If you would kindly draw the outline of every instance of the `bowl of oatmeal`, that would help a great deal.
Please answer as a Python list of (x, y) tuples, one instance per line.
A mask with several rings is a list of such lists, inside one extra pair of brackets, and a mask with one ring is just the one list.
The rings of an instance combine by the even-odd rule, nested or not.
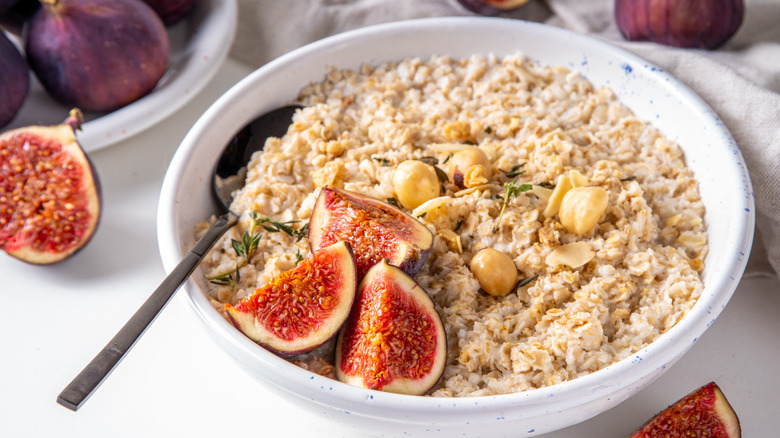
[[(242, 215), (241, 222), (219, 242), (180, 292), (215, 341), (271, 390), (339, 423), (384, 436), (535, 436), (581, 422), (617, 405), (655, 380), (691, 347), (726, 305), (744, 269), (752, 240), (754, 217), (751, 183), (738, 147), (718, 117), (697, 95), (666, 73), (642, 59), (603, 42), (549, 26), (514, 20), (470, 17), (414, 20), (365, 28), (327, 38), (275, 59), (237, 84), (207, 110), (184, 139), (171, 162), (161, 192), (158, 221), (159, 246), (165, 269), (170, 271), (187, 252), (217, 210), (209, 186), (214, 163), (231, 136), (258, 115), (288, 103), (302, 104), (285, 136), (268, 140), (263, 152), (252, 158), (245, 188), (236, 194), (232, 209)], [(240, 302), (309, 252), (308, 240), (297, 233), (265, 232), (237, 281), (212, 281), (237, 265), (238, 258), (230, 242), (249, 230), (252, 212), (296, 229), (307, 223), (318, 195), (328, 186), (390, 202), (405, 198), (394, 177), (409, 160), (440, 170), (440, 185), (418, 205), (398, 203), (435, 235), (429, 258), (414, 279), (430, 295), (446, 329), (447, 357), (442, 377), (426, 394), (415, 396), (365, 389), (337, 381), (333, 374), (333, 343), (285, 360), (245, 337), (224, 314), (224, 305)], [(463, 151), (478, 148), (482, 161), (467, 164), (456, 182), (451, 167)], [(473, 262), (487, 248), (514, 263), (516, 274), (489, 259), (478, 269)], [(485, 271), (512, 287), (496, 291), (480, 273)]]

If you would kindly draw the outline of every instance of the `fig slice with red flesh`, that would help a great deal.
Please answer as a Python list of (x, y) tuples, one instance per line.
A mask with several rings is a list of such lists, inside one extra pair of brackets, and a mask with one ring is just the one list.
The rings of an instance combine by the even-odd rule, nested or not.
[(336, 346), (335, 373), (338, 380), (359, 387), (403, 394), (422, 395), (435, 385), (443, 373), (447, 352), (445, 331), (440, 317), (426, 291), (402, 271), (383, 260), (372, 267), (364, 277), (358, 289), (356, 301), (349, 318), (339, 334)]
[(234, 325), (253, 341), (283, 357), (287, 357), (310, 351), (331, 339), (338, 331), (348, 316), (354, 300), (357, 284), (355, 261), (349, 243), (338, 242), (312, 253), (294, 268), (279, 275), (234, 306), (226, 303), (225, 308)]
[(98, 225), (101, 213), (99, 180), (95, 169), (77, 141), (75, 133), (81, 122), (81, 112), (73, 109), (70, 116), (63, 124), (54, 126), (30, 126), (9, 131), (0, 136), (0, 247), (12, 256), (32, 264), (50, 264), (64, 260), (86, 245), (93, 235)]
[(684, 397), (677, 402), (658, 414), (632, 434), (630, 438), (683, 437), (740, 438), (741, 434), (740, 424), (737, 415), (718, 386), (713, 381)]
[(342, 240), (347, 241), (351, 244), (356, 257), (359, 280), (375, 263), (387, 258), (390, 264), (398, 267), (408, 275), (413, 276), (420, 271), (428, 257), (433, 244), (433, 234), (424, 224), (396, 207), (374, 198), (352, 192), (324, 187), (318, 197), (310, 218), (308, 236), (311, 249), (315, 250)]

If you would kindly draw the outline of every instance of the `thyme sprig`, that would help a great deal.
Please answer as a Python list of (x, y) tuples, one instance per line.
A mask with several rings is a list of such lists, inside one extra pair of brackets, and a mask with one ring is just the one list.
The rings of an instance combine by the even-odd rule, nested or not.
[(301, 228), (297, 229), (293, 228), (292, 225), (301, 222), (297, 220), (282, 222), (273, 221), (268, 217), (258, 220), (258, 224), (262, 226), (267, 232), (282, 232), (296, 238), (296, 242), (300, 241), (302, 238), (307, 236), (308, 232), (308, 223), (303, 225)]
[[(211, 283), (223, 286), (227, 286), (233, 289), (241, 280), (240, 270), (249, 263), (249, 261), (257, 250), (262, 234), (261, 229), (270, 232), (282, 232), (296, 238), (296, 242), (307, 236), (308, 232), (308, 223), (297, 229), (292, 227), (293, 224), (301, 222), (296, 220), (283, 222), (274, 221), (267, 217), (263, 218), (259, 218), (257, 212), (253, 211), (249, 213), (251, 221), (249, 229), (243, 233), (239, 240), (235, 239), (231, 239), (231, 245), (236, 254), (238, 260), (234, 268), (226, 272), (207, 277)], [(295, 259), (302, 259), (299, 252)]]
[(500, 169), (499, 170), (504, 173), (507, 177), (513, 179), (518, 177), (519, 176), (524, 174), (525, 172), (524, 170), (520, 170), (527, 164), (525, 162), (520, 164), (515, 165), (508, 170)]
[(509, 203), (510, 199), (517, 196), (521, 193), (532, 189), (532, 184), (525, 184), (517, 185), (517, 180), (513, 181), (504, 183), (504, 190), (505, 188), (504, 198), (502, 202), (502, 207), (498, 218), (496, 224), (492, 230), (494, 233), (499, 231), (500, 223), (506, 208), (507, 204)]
[(208, 277), (207, 278), (211, 283), (224, 286), (228, 286), (232, 289), (241, 281), (240, 269), (247, 265), (257, 249), (262, 233), (256, 230), (260, 225), (261, 221), (255, 211), (250, 212), (251, 224), (249, 229), (245, 231), (239, 240), (231, 239), (231, 245), (238, 258), (235, 268), (223, 273)]

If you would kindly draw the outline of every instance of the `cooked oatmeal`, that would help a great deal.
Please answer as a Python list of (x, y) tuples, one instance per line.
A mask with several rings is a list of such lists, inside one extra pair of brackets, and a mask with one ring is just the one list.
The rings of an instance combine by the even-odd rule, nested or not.
[[(386, 200), (400, 198), (392, 179), (403, 161), (421, 159), (447, 173), (450, 159), (465, 146), (477, 146), (487, 157), (489, 165), (464, 171), (463, 188), (456, 186), (448, 175), (436, 199), (408, 211), (418, 217), (436, 236), (428, 262), (414, 278), (432, 297), (445, 325), (449, 353), (444, 374), (432, 396), (472, 396), (509, 393), (552, 385), (594, 372), (639, 351), (674, 325), (693, 307), (703, 288), (701, 273), (707, 249), (703, 204), (692, 171), (686, 167), (681, 148), (620, 103), (609, 88), (596, 88), (577, 72), (532, 63), (520, 55), (503, 58), (475, 55), (463, 60), (440, 56), (330, 72), (323, 82), (307, 85), (298, 98), (304, 106), (283, 138), (269, 138), (264, 151), (252, 158), (246, 185), (235, 198), (233, 211), (243, 211), (242, 221), (217, 244), (202, 264), (207, 277), (232, 270), (238, 261), (230, 239), (239, 239), (251, 223), (249, 212), (297, 227), (306, 223), (322, 186), (344, 189)], [(237, 286), (209, 284), (215, 307), (241, 300), (276, 275), (295, 266), (298, 256), (309, 253), (307, 240), (281, 232), (264, 232), (252, 261), (242, 269)], [(483, 248), (492, 248), (511, 257), (517, 270), (517, 286), (504, 296), (487, 294), (469, 267), (473, 256)], [(316, 372), (332, 374), (332, 344), (293, 360)], [(505, 197), (508, 183), (523, 189)]]

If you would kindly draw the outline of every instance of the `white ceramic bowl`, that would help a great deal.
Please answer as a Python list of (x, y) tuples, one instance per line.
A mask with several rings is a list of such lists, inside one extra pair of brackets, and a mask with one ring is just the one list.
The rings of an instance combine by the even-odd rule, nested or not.
[(413, 20), (366, 28), (330, 37), (294, 51), (267, 64), (237, 84), (207, 110), (184, 139), (174, 157), (164, 181), (159, 206), (158, 229), (160, 251), (166, 271), (170, 271), (193, 244), (192, 227), (215, 211), (209, 186), (215, 160), (232, 134), (258, 115), (294, 99), (302, 85), (322, 79), (332, 66), (356, 68), (362, 63), (373, 64), (406, 57), (445, 54), (460, 57), (475, 53), (504, 55), (522, 51), (529, 59), (579, 70), (596, 85), (609, 85), (634, 112), (680, 143), (700, 184), (711, 246), (704, 273), (705, 291), (693, 309), (673, 328), (639, 353), (593, 374), (550, 387), (508, 395), (448, 399), (398, 395), (357, 388), (307, 372), (265, 351), (240, 333), (211, 307), (205, 295), (205, 282), (197, 271), (182, 292), (217, 343), (267, 386), (296, 403), (337, 422), (385, 436), (534, 436), (581, 422), (615, 406), (656, 379), (689, 349), (727, 304), (743, 272), (753, 237), (754, 217), (752, 189), (744, 162), (735, 142), (715, 113), (696, 95), (665, 72), (638, 57), (603, 42), (549, 26), (515, 20), (473, 17)]

